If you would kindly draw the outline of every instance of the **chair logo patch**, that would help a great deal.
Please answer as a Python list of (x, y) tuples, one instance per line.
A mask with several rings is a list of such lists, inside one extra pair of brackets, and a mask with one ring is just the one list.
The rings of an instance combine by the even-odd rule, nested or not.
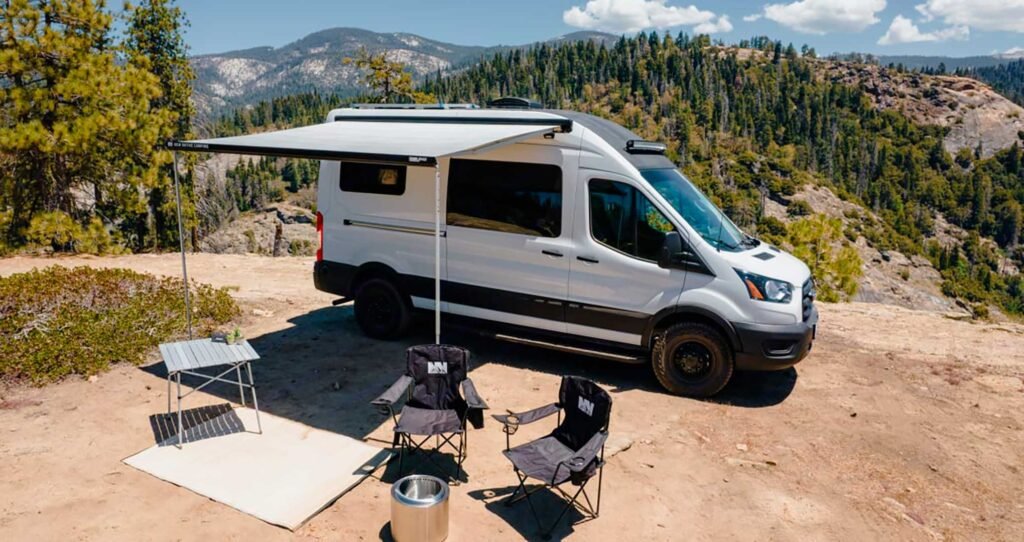
[(590, 401), (582, 397), (579, 397), (578, 402), (578, 408), (583, 412), (589, 416), (592, 416), (594, 407), (594, 404)]
[(428, 374), (448, 374), (448, 367), (446, 362), (427, 362), (427, 366)]

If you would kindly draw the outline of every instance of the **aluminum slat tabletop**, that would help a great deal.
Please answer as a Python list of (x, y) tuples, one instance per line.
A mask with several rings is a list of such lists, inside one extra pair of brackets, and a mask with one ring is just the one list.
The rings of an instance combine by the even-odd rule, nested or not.
[(159, 348), (168, 372), (173, 373), (185, 370), (192, 370), (223, 365), (231, 365), (246, 361), (258, 360), (259, 356), (246, 340), (232, 345), (207, 338), (195, 340), (160, 344)]

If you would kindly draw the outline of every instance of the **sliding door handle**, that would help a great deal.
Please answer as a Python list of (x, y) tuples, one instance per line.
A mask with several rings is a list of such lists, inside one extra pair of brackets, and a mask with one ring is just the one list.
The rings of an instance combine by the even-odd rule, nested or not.
[(584, 262), (594, 264), (600, 263), (598, 259), (585, 256), (577, 256), (577, 259)]
[(546, 249), (541, 251), (543, 253), (542, 254), (554, 257), (558, 257), (559, 258), (563, 257), (563, 254), (559, 252), (552, 250), (548, 250)]

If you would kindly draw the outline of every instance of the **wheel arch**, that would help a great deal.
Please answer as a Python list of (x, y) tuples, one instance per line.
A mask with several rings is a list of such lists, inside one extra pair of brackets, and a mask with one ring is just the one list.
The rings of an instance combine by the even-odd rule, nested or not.
[(675, 324), (686, 322), (702, 323), (708, 325), (718, 331), (727, 341), (733, 353), (742, 351), (742, 345), (739, 340), (738, 334), (732, 324), (714, 312), (704, 308), (679, 306), (665, 309), (654, 315), (649, 321), (643, 336), (643, 345), (647, 348), (653, 347), (653, 341), (657, 334)]
[(409, 294), (399, 273), (391, 267), (386, 264), (378, 262), (368, 262), (359, 266), (355, 271), (350, 282), (349, 287), (352, 296), (355, 296), (359, 286), (369, 280), (377, 278), (381, 278), (390, 281), (406, 299), (408, 302)]

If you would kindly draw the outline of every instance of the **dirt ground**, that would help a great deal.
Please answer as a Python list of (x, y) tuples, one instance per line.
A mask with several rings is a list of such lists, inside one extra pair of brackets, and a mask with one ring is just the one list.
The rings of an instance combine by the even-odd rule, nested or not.
[[(794, 371), (740, 375), (712, 402), (662, 394), (648, 369), (453, 334), (445, 339), (469, 346), (476, 359), (470, 375), (495, 412), (526, 409), (553, 401), (561, 374), (582, 374), (613, 392), (612, 439), (633, 444), (607, 462), (600, 519), (558, 529), (555, 538), (599, 540), (1020, 540), (1024, 509), (1024, 325), (957, 322), (938, 315), (880, 304), (820, 305), (821, 321), (815, 349)], [(154, 355), (151, 367), (119, 366), (95, 380), (73, 379), (43, 388), (0, 389), (0, 540), (373, 540), (388, 537), (389, 485), (370, 477), (293, 534), (128, 467), (120, 460), (155, 443), (149, 417), (164, 411), (166, 398), (162, 370)], [(274, 414), (368, 440), (385, 448), (390, 442), (390, 423), (366, 404), (400, 374), (405, 346), (432, 341), (427, 321), (404, 342), (388, 343), (366, 339), (357, 330), (350, 306), (330, 307), (331, 297), (313, 290), (310, 259), (203, 254), (190, 257), (190, 271), (198, 281), (233, 287), (245, 313), (243, 329), (263, 358), (255, 365), (261, 407)], [(536, 529), (525, 503), (507, 509), (496, 501), (511, 490), (516, 478), (502, 454), (504, 436), (494, 422), (471, 433), (467, 482), (451, 490), (451, 540), (514, 540), (532, 536)], [(176, 254), (112, 258), (0, 259), (0, 275), (51, 264), (117, 266), (170, 275), (180, 272)], [(233, 388), (215, 388), (192, 403), (221, 404), (235, 399)], [(551, 428), (542, 421), (513, 437), (523, 441)], [(556, 498), (542, 493), (543, 513), (553, 514)]]

